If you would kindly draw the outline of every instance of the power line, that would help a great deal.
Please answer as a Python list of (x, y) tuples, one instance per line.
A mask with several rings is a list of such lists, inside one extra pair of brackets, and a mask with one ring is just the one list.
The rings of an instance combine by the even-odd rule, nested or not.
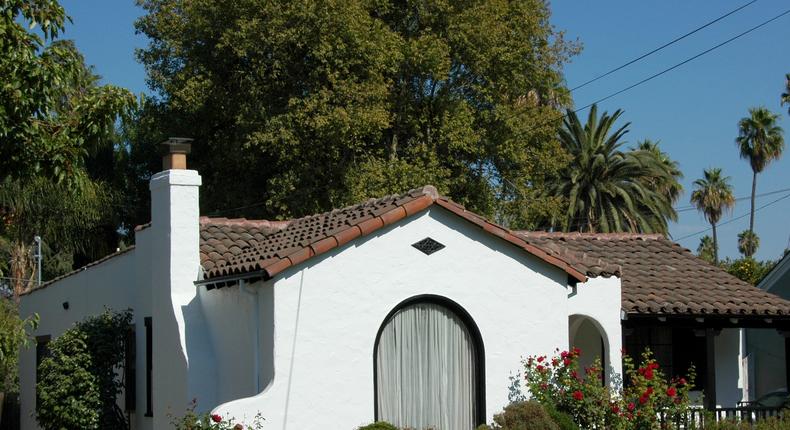
[(663, 70), (629, 86), (610, 94), (574, 111), (574, 113), (584, 110), (594, 105), (609, 99), (643, 84), (690, 62), (713, 51), (734, 41), (790, 13), (789, 9), (743, 32), (724, 41), (683, 61)]
[[(587, 109), (596, 104), (604, 101), (628, 91), (665, 74), (732, 42), (768, 24), (781, 18), (790, 13), (790, 9), (783, 12), (720, 43), (659, 72), (652, 75), (626, 87), (594, 101), (580, 108), (562, 114), (558, 119), (562, 120), (566, 118), (571, 114), (578, 113)], [(527, 129), (526, 131), (531, 131), (543, 126), (548, 125), (555, 121), (554, 119), (550, 121), (545, 121)], [(504, 119), (507, 119), (514, 117), (519, 114), (514, 114)]]
[[(673, 240), (677, 242), (689, 238), (693, 237), (706, 232), (712, 230), (712, 226), (703, 230), (690, 234), (684, 236)], [(718, 227), (729, 224), (736, 221), (746, 217), (750, 215), (750, 211), (744, 214), (737, 217), (721, 223), (717, 224), (717, 228)], [(778, 202), (787, 198), (790, 198), (790, 194), (786, 195), (766, 204), (755, 209), (755, 212), (770, 206)]]
[(756, 2), (758, 0), (752, 0), (752, 1), (741, 6), (687, 33), (668, 42), (663, 45), (625, 63), (615, 68), (593, 78), (571, 89), (570, 92), (572, 92), (598, 80), (610, 75), (643, 59), (676, 43), (729, 16), (739, 11)]
[[(755, 195), (755, 198), (758, 198), (767, 196), (781, 193), (790, 191), (790, 188), (782, 189), (764, 193)], [(692, 205), (688, 205), (676, 208), (676, 212), (684, 212), (698, 209)], [(751, 198), (750, 194), (749, 196), (738, 197), (733, 200), (738, 201), (746, 200)]]

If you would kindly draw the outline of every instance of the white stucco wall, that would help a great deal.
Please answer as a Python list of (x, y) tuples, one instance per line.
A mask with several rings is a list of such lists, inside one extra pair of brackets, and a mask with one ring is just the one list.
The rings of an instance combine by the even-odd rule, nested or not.
[[(567, 312), (569, 316), (576, 316), (573, 320), (577, 321), (576, 326), (585, 319), (593, 323), (604, 338), (604, 344), (607, 356), (605, 361), (607, 366), (606, 375), (608, 383), (616, 383), (618, 378), (613, 378), (612, 375), (622, 375), (622, 334), (621, 315), (620, 311), (622, 306), (620, 278), (615, 277), (590, 278), (587, 282), (578, 284), (575, 294), (571, 294), (567, 301)], [(571, 334), (575, 334), (577, 327), (571, 326)], [(585, 348), (581, 348), (583, 357)]]
[[(114, 310), (133, 309), (140, 309), (135, 292), (135, 280), (136, 248), (124, 254), (112, 258), (86, 270), (65, 278), (51, 285), (23, 296), (20, 302), (20, 314), (25, 317), (37, 313), (40, 317), (40, 324), (33, 333), (36, 336), (50, 335), (53, 340), (86, 316), (101, 314), (106, 307)], [(38, 427), (34, 417), (35, 409), (36, 352), (34, 344), (21, 352), (19, 365), (20, 373), (21, 429), (34, 429)], [(69, 308), (63, 309), (63, 302), (68, 302)], [(128, 276), (118, 276), (124, 273)]]
[[(262, 392), (256, 396), (249, 380), (250, 362), (245, 358), (254, 355), (255, 327), (243, 322), (252, 315), (255, 296), (245, 296), (238, 286), (200, 293), (217, 356), (218, 398), (228, 402), (215, 409), (221, 415), (247, 419), (261, 411), (269, 428), (296, 429), (324, 428), (329, 422), (333, 428), (353, 428), (374, 420), (374, 345), (376, 334), (386, 315), (405, 299), (429, 293), (453, 300), (470, 314), (480, 330), (485, 349), (486, 411), (488, 421), (506, 405), (510, 372), (520, 369), (522, 356), (549, 353), (568, 346), (568, 317), (570, 309), (599, 317), (610, 334), (610, 342), (619, 353), (619, 282), (606, 280), (591, 282), (590, 295), (607, 297), (588, 304), (569, 302), (566, 273), (488, 234), (438, 207), (381, 230), (289, 271), (272, 281), (253, 285), (258, 291), (260, 363), (259, 372)], [(447, 246), (428, 257), (410, 245), (428, 236)], [(617, 283), (617, 300), (613, 308), (609, 299)], [(617, 329), (609, 327), (616, 320)], [(596, 306), (609, 306), (607, 311)]]
[(735, 407), (739, 401), (743, 398), (742, 382), (740, 377), (741, 367), (740, 329), (723, 329), (719, 335), (715, 337), (714, 349), (715, 355), (716, 393), (716, 402), (718, 406), (725, 407)]

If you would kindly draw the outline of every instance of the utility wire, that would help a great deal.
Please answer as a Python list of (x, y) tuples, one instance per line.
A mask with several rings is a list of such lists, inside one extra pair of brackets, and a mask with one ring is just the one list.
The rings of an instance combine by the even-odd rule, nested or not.
[(650, 76), (642, 80), (588, 104), (574, 111), (574, 113), (584, 110), (594, 105), (609, 99), (632, 89), (688, 63), (736, 40), (776, 20), (777, 20), (790, 13), (790, 9), (785, 11), (747, 30), (685, 60)]
[[(782, 189), (764, 193), (755, 195), (755, 198), (758, 198), (767, 196), (786, 192), (790, 191), (790, 188)], [(676, 208), (676, 212), (684, 212), (698, 209), (692, 205), (688, 205)], [(751, 198), (750, 194), (749, 196), (738, 197), (733, 200), (738, 201), (746, 200)]]
[[(626, 87), (594, 101), (580, 108), (574, 110), (570, 110), (556, 119), (545, 121), (527, 129), (526, 131), (531, 131), (550, 124), (557, 120), (563, 120), (571, 114), (578, 113), (587, 109), (596, 104), (604, 101), (628, 91), (665, 74), (730, 43), (768, 24), (781, 18), (790, 13), (790, 8), (781, 13), (724, 41), (689, 58)], [(511, 119), (520, 113), (516, 113), (503, 119)]]
[[(712, 226), (703, 230), (674, 239), (677, 242), (689, 238), (693, 237), (706, 232), (712, 230)], [(790, 198), (790, 193), (784, 196), (770, 202), (755, 209), (755, 212), (770, 206), (778, 202), (787, 198)], [(751, 212), (748, 212), (742, 215), (724, 222), (717, 224), (717, 228), (718, 227), (729, 224), (736, 221), (749, 216)]]
[(570, 89), (570, 93), (585, 86), (599, 80), (635, 63), (678, 42), (727, 17), (739, 11), (756, 2), (758, 0), (752, 0), (752, 1), (741, 6), (687, 33), (668, 42), (663, 45), (625, 63), (615, 68), (593, 78), (575, 87)]

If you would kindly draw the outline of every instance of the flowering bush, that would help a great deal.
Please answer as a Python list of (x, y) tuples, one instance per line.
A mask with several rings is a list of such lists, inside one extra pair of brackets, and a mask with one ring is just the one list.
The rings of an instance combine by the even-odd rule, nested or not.
[(690, 406), (688, 396), (694, 377), (693, 368), (687, 378), (679, 378), (668, 381), (648, 350), (642, 357), (642, 364), (637, 367), (630, 357), (624, 357), (624, 371), (629, 382), (626, 388), (614, 391), (603, 384), (600, 360), (585, 369), (580, 369), (579, 360), (581, 352), (578, 348), (570, 351), (557, 351), (557, 355), (550, 357), (545, 356), (529, 357), (524, 361), (526, 382), (531, 397), (541, 403), (554, 408), (571, 416), (576, 424), (585, 429), (609, 429), (620, 430), (661, 428), (661, 422), (672, 422), (684, 419)]
[(203, 414), (197, 414), (195, 410), (197, 403), (196, 399), (193, 399), (186, 413), (183, 417), (170, 421), (176, 430), (259, 430), (263, 429), (262, 423), (263, 419), (260, 413), (255, 416), (251, 424), (234, 423), (235, 418), (226, 418), (216, 414), (205, 413)]

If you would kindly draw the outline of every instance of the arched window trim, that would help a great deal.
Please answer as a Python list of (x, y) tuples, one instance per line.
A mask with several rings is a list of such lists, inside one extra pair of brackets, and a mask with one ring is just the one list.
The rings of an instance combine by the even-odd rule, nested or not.
[(442, 296), (427, 294), (411, 297), (401, 302), (392, 309), (380, 324), (375, 340), (373, 350), (374, 400), (374, 420), (379, 421), (378, 402), (378, 389), (377, 354), (380, 338), (385, 327), (397, 312), (409, 306), (419, 304), (435, 304), (446, 308), (454, 313), (464, 324), (473, 340), (475, 357), (475, 384), (476, 392), (475, 417), (476, 425), (485, 424), (486, 419), (485, 398), (485, 353), (483, 341), (478, 327), (471, 315), (461, 306), (451, 299)]

